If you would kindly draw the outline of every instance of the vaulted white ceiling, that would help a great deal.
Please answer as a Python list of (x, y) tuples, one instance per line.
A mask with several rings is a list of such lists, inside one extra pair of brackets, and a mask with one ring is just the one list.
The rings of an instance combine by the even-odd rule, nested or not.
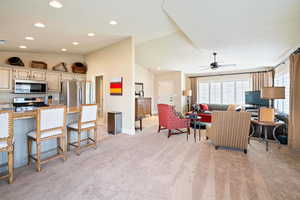
[[(0, 50), (19, 50), (18, 45), (25, 45), (29, 48), (25, 51), (46, 52), (60, 52), (61, 48), (66, 48), (71, 53), (77, 53), (84, 54), (120, 40), (129, 36), (134, 36), (138, 43), (167, 35), (177, 30), (177, 29), (168, 18), (162, 10), (162, 4), (163, 0), (153, 0), (149, 1), (133, 0), (128, 1), (112, 0), (60, 0), (63, 4), (63, 8), (57, 9), (53, 8), (48, 5), (49, 0), (2, 0), (0, 8), (0, 39), (8, 40), (5, 45), (0, 45)], [(37, 22), (42, 22), (46, 24), (46, 28), (39, 29), (32, 26)], [(113, 27), (108, 23), (112, 20), (116, 20), (119, 24)], [(32, 36), (36, 39), (33, 41), (27, 41), (23, 38), (27, 36)], [(87, 34), (91, 32), (95, 33), (96, 37), (88, 37)], [(71, 45), (73, 41), (80, 42), (78, 46)]]
[[(6, 44), (0, 46), (0, 51), (60, 52), (62, 48), (67, 48), (69, 53), (85, 54), (123, 39), (132, 35), (136, 40), (136, 62), (141, 65), (156, 70), (179, 70), (189, 73), (204, 73), (211, 72), (199, 68), (199, 66), (208, 66), (212, 60), (212, 53), (216, 50), (219, 54), (218, 59), (225, 63), (237, 63), (237, 68), (220, 69), (219, 71), (232, 71), (250, 69), (259, 67), (276, 65), (282, 58), (283, 54), (300, 45), (300, 0), (294, 0), (228, 0), (224, 1), (214, 0), (153, 0), (149, 1), (137, 0), (126, 1), (112, 0), (108, 1), (102, 0), (60, 0), (65, 6), (59, 10), (48, 6), (48, 0), (11, 0), (1, 2), (0, 11), (0, 39), (8, 40)], [(46, 28), (40, 29), (33, 27), (34, 22), (42, 22), (46, 24)], [(117, 20), (118, 26), (109, 25), (109, 20)], [(24, 40), (25, 36), (32, 36), (36, 39), (32, 41)], [(87, 37), (88, 32), (96, 33), (96, 37)], [(25, 45), (29, 48), (24, 50), (19, 49), (18, 45)], [(73, 41), (80, 42), (78, 46), (71, 45)]]
[[(228, 0), (224, 1), (214, 0), (166, 0), (164, 4), (163, 8), (166, 13), (178, 26), (182, 33), (177, 33), (177, 36), (172, 35), (139, 45), (137, 49), (137, 62), (142, 65), (169, 70), (170, 68), (181, 69), (188, 73), (203, 73), (242, 70), (268, 66), (274, 66), (280, 62), (285, 54), (296, 47), (300, 46), (300, 0), (286, 0), (282, 1), (266, 0)], [(218, 60), (231, 64), (237, 64), (237, 67), (220, 69), (218, 71), (204, 70), (198, 66), (208, 66), (213, 61), (212, 52), (218, 52)]]

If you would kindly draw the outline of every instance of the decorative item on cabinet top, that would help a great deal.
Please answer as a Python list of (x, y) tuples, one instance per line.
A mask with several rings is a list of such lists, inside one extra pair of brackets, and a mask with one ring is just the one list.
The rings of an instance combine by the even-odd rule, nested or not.
[(72, 68), (72, 72), (75, 73), (86, 74), (87, 70), (87, 66), (84, 64), (79, 62), (75, 62), (74, 64), (73, 62)]
[(47, 68), (47, 63), (46, 63), (42, 61), (32, 61), (31, 64), (31, 68), (44, 69), (46, 70)]
[(62, 62), (52, 67), (53, 72), (54, 71), (67, 72), (68, 72), (68, 70), (66, 66), (66, 63)]
[(18, 57), (10, 57), (9, 59), (8, 57), (7, 64), (15, 66), (24, 66), (24, 64), (22, 60)]

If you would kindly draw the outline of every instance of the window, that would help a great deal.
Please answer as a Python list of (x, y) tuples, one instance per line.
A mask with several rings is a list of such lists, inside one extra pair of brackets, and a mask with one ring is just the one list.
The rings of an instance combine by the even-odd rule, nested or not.
[(235, 102), (235, 82), (233, 81), (225, 81), (224, 83), (223, 81), (222, 88), (222, 93), (223, 99), (222, 103), (225, 104), (234, 104)]
[(206, 83), (198, 83), (198, 99), (197, 97), (199, 104), (200, 102), (203, 103), (209, 103), (209, 84), (208, 82)]
[(216, 104), (220, 104), (221, 102), (221, 82), (211, 82), (210, 85), (210, 103)]
[(236, 81), (236, 104), (243, 105), (245, 104), (245, 92), (250, 90), (250, 80), (240, 80)]
[(245, 104), (245, 92), (251, 90), (250, 81), (250, 77), (244, 77), (246, 78), (233, 79), (233, 78), (229, 79), (229, 78), (222, 80), (218, 81), (214, 80), (209, 80), (205, 81), (201, 80), (198, 80), (198, 95), (197, 102), (200, 103), (223, 104), (236, 104), (241, 105)]
[(289, 74), (286, 70), (285, 72), (275, 73), (275, 78), (274, 83), (275, 81), (275, 86), (281, 86), (285, 87), (285, 99), (275, 100), (275, 104), (274, 105), (276, 109), (280, 112), (289, 113), (289, 78)]

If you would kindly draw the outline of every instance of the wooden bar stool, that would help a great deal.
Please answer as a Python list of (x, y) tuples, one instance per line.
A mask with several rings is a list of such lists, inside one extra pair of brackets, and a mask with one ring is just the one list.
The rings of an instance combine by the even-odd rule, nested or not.
[(10, 111), (0, 111), (0, 152), (7, 152), (8, 154), (8, 174), (3, 176), (0, 176), (0, 179), (3, 179), (8, 178), (8, 182), (10, 185), (13, 181), (13, 161), (14, 157), (13, 136), (13, 123), (12, 112)]
[[(45, 107), (37, 109), (36, 130), (29, 132), (27, 136), (28, 154), (28, 165), (32, 164), (31, 163), (31, 159), (35, 160), (36, 168), (38, 172), (41, 171), (41, 165), (51, 160), (59, 158), (66, 160), (65, 151), (65, 138), (66, 116), (66, 106), (48, 106), (50, 107)], [(57, 154), (53, 156), (47, 158), (41, 161), (41, 142), (51, 139), (57, 139)], [(36, 156), (32, 156), (32, 144), (33, 140), (36, 144)]]
[[(76, 154), (79, 155), (82, 148), (84, 148), (92, 146), (97, 147), (97, 123), (96, 125), (97, 119), (97, 105), (95, 104), (82, 104), (84, 105), (80, 105), (80, 117), (78, 121), (67, 126), (67, 136), (68, 134), (67, 140), (68, 150), (70, 150), (70, 146), (74, 146), (76, 149)], [(77, 132), (77, 141), (71, 143), (71, 131), (73, 131)], [(87, 133), (87, 138), (85, 139), (81, 139), (81, 133), (83, 132), (86, 131)], [(94, 138), (90, 138), (90, 131), (94, 129)], [(87, 144), (82, 146), (81, 143), (85, 141), (87, 141)], [(92, 143), (89, 142), (91, 141)]]

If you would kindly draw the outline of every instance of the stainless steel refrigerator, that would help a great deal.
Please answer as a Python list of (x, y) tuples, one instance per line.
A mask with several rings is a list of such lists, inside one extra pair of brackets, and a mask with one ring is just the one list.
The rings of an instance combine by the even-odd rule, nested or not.
[(67, 80), (62, 82), (61, 83), (60, 104), (63, 104), (69, 107), (78, 106), (81, 104), (91, 104), (92, 102), (92, 87), (90, 82), (84, 81), (71, 80)]

